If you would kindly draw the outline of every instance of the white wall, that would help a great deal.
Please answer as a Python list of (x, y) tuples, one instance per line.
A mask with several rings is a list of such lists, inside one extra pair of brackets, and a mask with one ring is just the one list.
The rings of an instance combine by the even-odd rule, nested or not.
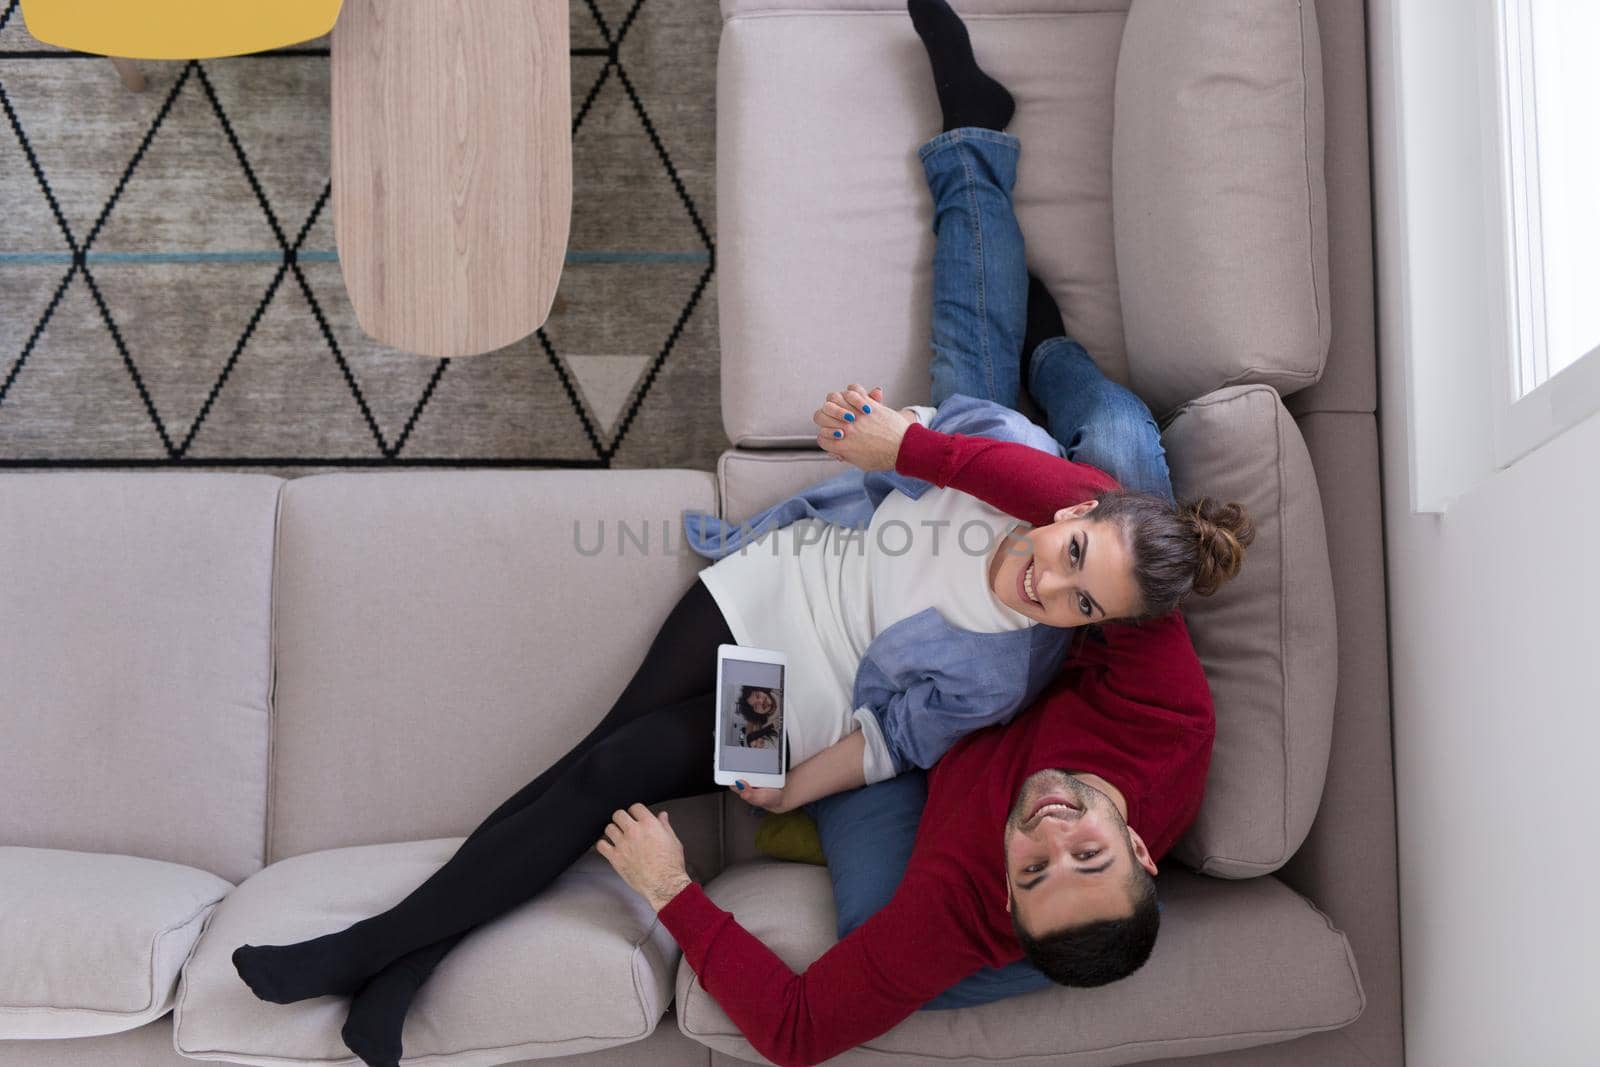
[[(1379, 280), (1381, 409), (1401, 895), (1402, 958), (1407, 1059), (1415, 1067), (1600, 1065), (1600, 803), (1600, 415), (1589, 418), (1502, 471), (1494, 472), (1491, 448), (1494, 358), (1506, 358), (1491, 279), (1495, 242), (1482, 207), (1494, 202), (1470, 171), (1486, 165), (1481, 43), (1467, 32), (1469, 18), (1483, 19), (1493, 0), (1370, 0), (1373, 144)], [(1442, 513), (1417, 513), (1417, 505), (1443, 507)]]
[(1414, 1065), (1572, 1065), (1600, 1063), (1600, 1035), (1593, 1026), (1600, 1000), (1600, 418), (1591, 418), (1458, 500), (1442, 515), (1408, 514), (1402, 422), (1391, 407), (1384, 428), (1390, 621), (1401, 886), (1402, 953), (1408, 1062)]

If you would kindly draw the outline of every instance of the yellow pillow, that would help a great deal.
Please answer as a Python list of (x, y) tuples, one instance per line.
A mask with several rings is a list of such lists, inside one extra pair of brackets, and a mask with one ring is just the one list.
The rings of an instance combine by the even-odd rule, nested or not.
[(816, 825), (811, 816), (801, 809), (783, 813), (769, 813), (763, 819), (756, 833), (755, 842), (757, 849), (764, 854), (782, 860), (826, 866)]

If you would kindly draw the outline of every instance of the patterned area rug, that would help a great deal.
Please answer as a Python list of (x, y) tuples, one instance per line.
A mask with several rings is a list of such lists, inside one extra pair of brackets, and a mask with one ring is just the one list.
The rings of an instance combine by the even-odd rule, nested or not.
[(380, 345), (361, 333), (348, 301), (335, 250), (329, 192), (329, 66), (327, 38), (269, 54), (196, 62), (138, 62), (149, 86), (137, 94), (124, 88), (109, 61), (45, 46), (28, 35), (15, 0), (0, 2), (0, 467), (175, 466), (264, 471), (288, 476), (328, 468), (383, 466), (712, 467), (728, 443), (720, 423), (714, 271), (714, 95), (719, 9), (704, 0), (577, 0), (571, 5), (574, 192), (569, 251), (551, 316), (535, 335), (491, 354), (452, 360), (416, 356)]

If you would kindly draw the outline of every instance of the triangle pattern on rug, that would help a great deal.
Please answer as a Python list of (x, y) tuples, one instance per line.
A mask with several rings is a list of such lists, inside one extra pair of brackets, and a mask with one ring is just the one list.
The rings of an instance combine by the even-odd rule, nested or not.
[(560, 355), (572, 374), (597, 425), (608, 436), (613, 432), (624, 407), (651, 360), (650, 355), (616, 354), (564, 354)]
[[(114, 308), (118, 332), (174, 445), (182, 448), (197, 418), (201, 418), (229, 361), (259, 308), (278, 268), (270, 263), (112, 263), (94, 266), (93, 275), (108, 305)], [(273, 297), (276, 301), (293, 281), (286, 276)]]
[[(133, 93), (123, 87), (108, 60), (71, 59), (50, 61), (20, 60), (0, 64), (0, 75), (22, 131), (44, 175), (44, 179), (78, 241), (83, 241), (113, 194), (127, 164), (154, 123), (182, 65), (166, 63), (145, 92)], [(27, 184), (28, 195), (40, 197), (41, 219), (49, 219), (48, 233), (40, 233), (33, 247), (40, 249), (66, 248), (30, 169)], [(8, 127), (0, 143), (10, 153), (16, 134)], [(26, 169), (26, 160), (18, 145), (16, 163)], [(15, 203), (16, 189), (7, 189), (7, 204)]]
[(214, 459), (241, 456), (284, 458), (327, 458), (380, 461), (385, 457), (372, 427), (323, 338), (298, 286), (287, 278), (263, 313), (251, 338), (197, 430), (190, 452), (191, 459)]
[(15, 378), (0, 408), (0, 454), (9, 459), (167, 459), (168, 455), (138, 389), (95, 308), (90, 292), (81, 277), (72, 278), (61, 302)]
[[(639, 116), (619, 74), (614, 70), (598, 91), (573, 138), (573, 173), (584, 175), (583, 181), (574, 185), (569, 248), (582, 251), (647, 250), (654, 252), (700, 252), (705, 249), (690, 215), (645, 131), (645, 120)], [(574, 70), (587, 65), (574, 60)]]
[[(406, 449), (403, 438), (413, 420), (425, 417), (424, 397), (440, 372), (441, 360), (390, 347), (372, 338), (359, 326), (338, 262), (309, 262), (299, 265), (349, 373), (348, 383), (353, 394), (358, 392), (379, 428), (385, 447)], [(318, 345), (332, 367), (338, 365), (325, 337)], [(285, 281), (303, 301), (303, 293), (292, 275)], [(322, 214), (331, 216), (331, 209), (326, 207)]]
[(577, 406), (570, 401), (560, 376), (562, 364), (548, 357), (536, 334), (492, 353), (441, 361), (447, 366), (400, 456), (463, 456), (511, 458), (537, 455), (544, 459), (593, 463), (599, 460), (599, 443), (591, 443), (590, 430)]
[(95, 251), (245, 253), (278, 253), (275, 235), (196, 72), (180, 87), (169, 111), (153, 131), (149, 145), (132, 170), (91, 250)]
[[(294, 56), (263, 62), (247, 57), (206, 60), (203, 64), (222, 113), (227, 116), (241, 149), (288, 239), (292, 243), (329, 179), (331, 149), (328, 58), (323, 56)], [(262, 101), (293, 100), (302, 104), (293, 125), (272, 121), (280, 112), (263, 107)], [(324, 251), (334, 248), (330, 227), (325, 236), (304, 246), (307, 250)], [(237, 204), (241, 210), (253, 200), (248, 187)], [(330, 205), (323, 210), (319, 223), (332, 223)], [(232, 168), (244, 180), (237, 162)], [(212, 127), (221, 126), (213, 117)]]

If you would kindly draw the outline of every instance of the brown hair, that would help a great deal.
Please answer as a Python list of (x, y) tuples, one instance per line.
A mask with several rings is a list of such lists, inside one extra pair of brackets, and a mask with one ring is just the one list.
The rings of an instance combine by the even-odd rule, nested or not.
[(1143, 608), (1138, 618), (1158, 617), (1175, 609), (1190, 593), (1209, 596), (1240, 571), (1245, 548), (1255, 539), (1255, 525), (1239, 503), (1220, 504), (1206, 497), (1176, 507), (1153, 494), (1117, 489), (1102, 496), (1090, 518), (1119, 524), (1134, 561), (1134, 570)]

